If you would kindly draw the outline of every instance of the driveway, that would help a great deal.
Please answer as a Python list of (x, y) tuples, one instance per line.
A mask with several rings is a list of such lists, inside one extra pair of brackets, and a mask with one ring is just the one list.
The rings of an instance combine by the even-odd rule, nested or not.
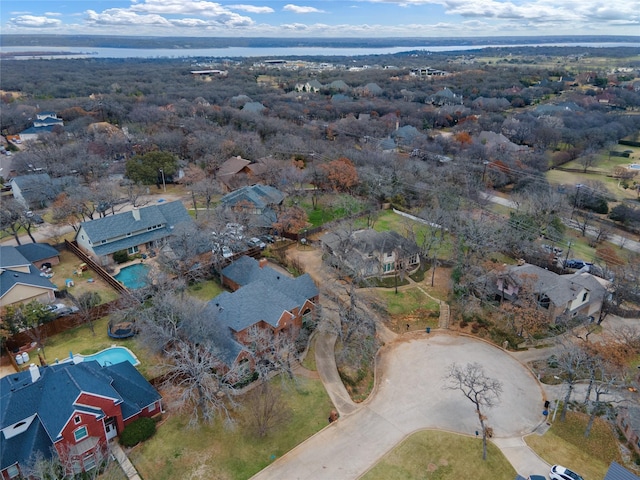
[(253, 477), (257, 480), (276, 479), (356, 479), (366, 472), (384, 455), (410, 434), (422, 429), (440, 429), (474, 436), (479, 424), (472, 404), (461, 392), (442, 389), (443, 378), (450, 363), (478, 362), (483, 365), (488, 376), (501, 379), (504, 389), (499, 406), (487, 412), (488, 423), (494, 430), (497, 444), (504, 446), (503, 450), (518, 472), (524, 476), (547, 471), (549, 467), (524, 445), (522, 435), (532, 432), (542, 423), (543, 394), (538, 382), (526, 368), (510, 355), (498, 348), (473, 338), (443, 333), (419, 333), (412, 337), (399, 339), (385, 346), (380, 353), (377, 374), (377, 386), (370, 399), (292, 450)]

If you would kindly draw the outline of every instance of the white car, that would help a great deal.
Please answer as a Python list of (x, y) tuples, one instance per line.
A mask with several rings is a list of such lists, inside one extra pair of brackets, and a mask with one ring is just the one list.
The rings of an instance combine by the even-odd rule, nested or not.
[(223, 246), (222, 249), (222, 254), (224, 258), (229, 258), (233, 257), (234, 254), (230, 247), (226, 246)]
[(258, 247), (262, 250), (266, 248), (266, 243), (256, 237), (253, 237), (249, 239), (248, 244), (250, 247)]
[(56, 304), (52, 304), (47, 306), (47, 308), (56, 318), (62, 316), (68, 315), (74, 313), (78, 311), (78, 308), (74, 306), (68, 306), (62, 303), (58, 303)]
[(583, 480), (583, 477), (565, 467), (558, 465), (553, 465), (550, 472), (549, 477), (552, 480)]

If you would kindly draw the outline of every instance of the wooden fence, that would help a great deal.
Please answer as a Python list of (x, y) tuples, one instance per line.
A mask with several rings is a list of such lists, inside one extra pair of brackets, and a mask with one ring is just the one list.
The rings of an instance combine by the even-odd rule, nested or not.
[(99, 276), (104, 280), (119, 293), (124, 294), (129, 294), (127, 288), (119, 282), (102, 267), (77, 246), (77, 242), (71, 242), (65, 239), (65, 244), (66, 248), (77, 256), (93, 270)]

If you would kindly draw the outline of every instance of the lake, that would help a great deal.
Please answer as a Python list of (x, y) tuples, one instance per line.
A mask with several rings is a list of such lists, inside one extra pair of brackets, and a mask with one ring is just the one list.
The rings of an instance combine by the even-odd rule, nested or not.
[[(17, 59), (96, 58), (183, 58), (206, 57), (212, 58), (291, 57), (316, 56), (355, 56), (393, 54), (417, 50), (433, 52), (470, 51), (488, 48), (539, 47), (579, 47), (602, 48), (622, 47), (639, 48), (640, 43), (612, 42), (569, 42), (563, 43), (504, 45), (471, 45), (425, 46), (421, 45), (396, 47), (364, 48), (308, 47), (239, 47), (217, 48), (183, 49), (170, 49), (160, 48), (156, 49), (75, 47), (37, 46), (4, 46), (0, 47), (0, 52), (4, 55), (17, 52), (35, 52), (39, 55), (22, 55)], [(44, 52), (55, 55), (40, 55)]]

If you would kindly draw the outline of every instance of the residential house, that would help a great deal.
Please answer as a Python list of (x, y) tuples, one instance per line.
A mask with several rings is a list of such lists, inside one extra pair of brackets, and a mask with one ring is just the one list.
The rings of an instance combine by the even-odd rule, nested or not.
[(113, 263), (113, 254), (118, 251), (125, 250), (131, 255), (150, 252), (163, 246), (167, 238), (172, 235), (174, 228), (180, 224), (194, 222), (183, 205), (180, 201), (175, 201), (139, 208), (98, 219), (82, 222), (76, 235), (75, 239), (79, 247), (97, 259), (98, 263), (105, 265)]
[(365, 278), (377, 276), (391, 276), (401, 272), (412, 273), (420, 267), (420, 258), (418, 245), (394, 231), (377, 232), (371, 228), (350, 233), (342, 231), (327, 233), (321, 239), (323, 248), (344, 266)]
[(620, 407), (616, 421), (620, 429), (629, 443), (638, 454), (640, 454), (640, 407), (636, 406)]
[(64, 123), (62, 119), (58, 118), (55, 112), (41, 112), (36, 114), (36, 118), (33, 123), (33, 126), (19, 133), (20, 140), (25, 141), (32, 140), (36, 140), (40, 134), (52, 132), (55, 127), (63, 127)]
[(547, 310), (550, 323), (554, 323), (561, 318), (571, 318), (580, 315), (587, 317), (598, 317), (607, 292), (608, 282), (585, 272), (578, 271), (572, 274), (560, 275), (535, 265), (525, 264), (507, 267), (504, 272), (494, 272), (488, 279), (488, 293), (499, 301), (505, 301), (518, 302), (518, 295), (525, 292), (536, 296), (536, 300), (540, 308)]
[(250, 333), (251, 329), (255, 328), (266, 331), (271, 335), (286, 334), (295, 339), (304, 324), (311, 320), (319, 299), (319, 291), (309, 274), (293, 278), (268, 266), (266, 259), (259, 261), (247, 256), (242, 256), (222, 270), (222, 283), (233, 291), (224, 292), (209, 302), (208, 307), (212, 317), (230, 330), (236, 345), (227, 355), (225, 362), (229, 365), (241, 360), (246, 347), (251, 342)]
[(285, 194), (273, 187), (265, 185), (257, 184), (255, 185), (242, 187), (222, 197), (221, 202), (221, 206), (224, 210), (236, 213), (236, 214), (245, 215), (248, 222), (251, 226), (270, 229), (277, 219), (277, 210), (285, 198)]
[(60, 260), (59, 255), (61, 254), (53, 247), (46, 243), (29, 243), (15, 247), (25, 258), (39, 269), (45, 266), (50, 267), (59, 264)]
[(441, 106), (444, 105), (463, 104), (463, 97), (456, 94), (448, 88), (444, 87), (443, 89), (437, 92), (430, 97), (431, 103)]
[(297, 83), (294, 88), (296, 92), (318, 93), (324, 86), (317, 80), (315, 79), (304, 83)]
[(488, 149), (494, 151), (507, 152), (511, 153), (526, 152), (530, 148), (524, 145), (519, 145), (512, 142), (505, 136), (501, 133), (497, 133), (489, 131), (482, 131), (478, 136), (478, 141), (482, 143)]
[(216, 176), (221, 183), (223, 188), (228, 192), (233, 190), (241, 186), (253, 185), (259, 177), (267, 171), (267, 166), (263, 158), (254, 162), (244, 159), (240, 156), (234, 156), (225, 161), (219, 168)]
[(79, 363), (69, 361), (42, 367), (31, 364), (28, 370), (0, 378), (0, 466), (1, 478), (6, 479), (20, 478), (21, 473), (37, 453), (46, 459), (56, 455), (76, 473), (93, 469), (105, 453), (108, 440), (118, 435), (130, 423), (140, 417), (154, 417), (162, 413), (161, 396), (137, 370), (132, 364), (127, 361), (102, 367), (97, 361), (86, 361)]
[(261, 113), (265, 111), (266, 107), (260, 102), (246, 102), (240, 110), (252, 113)]
[(47, 275), (41, 271), (13, 246), (0, 246), (0, 307), (14, 304), (27, 303), (36, 300), (46, 303), (54, 302), (57, 288), (49, 279)]
[[(10, 184), (13, 197), (24, 205), (28, 209), (36, 209), (45, 207), (60, 193), (64, 190), (66, 186), (72, 182), (76, 183), (78, 179), (71, 179), (67, 177), (52, 178), (46, 173), (34, 173), (26, 175), (13, 177), (10, 181)], [(33, 169), (42, 171), (41, 167)]]

